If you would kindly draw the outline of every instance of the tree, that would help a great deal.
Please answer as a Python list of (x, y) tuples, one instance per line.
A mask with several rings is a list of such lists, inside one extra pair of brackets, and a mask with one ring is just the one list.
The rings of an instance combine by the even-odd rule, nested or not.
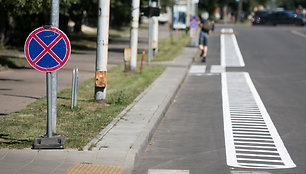
[(294, 10), (300, 5), (305, 8), (306, 6), (306, 1), (304, 0), (289, 0), (291, 1), (285, 0), (277, 0), (276, 2), (279, 7), (283, 7), (285, 9), (290, 10)]
[(33, 29), (46, 24), (45, 22), (49, 15), (45, 10), (46, 8), (50, 8), (50, 3), (45, 0), (34, 0), (30, 1), (26, 0), (12, 0), (6, 1), (0, 0), (0, 44), (5, 45), (3, 44), (18, 45), (22, 45), (26, 37)]
[[(33, 29), (50, 24), (50, 0), (0, 0), (0, 44), (3, 45), (22, 46), (27, 36)], [(93, 26), (97, 25), (98, 0), (60, 0), (60, 19), (59, 21), (60, 29), (69, 35), (69, 32), (80, 32), (82, 24)], [(110, 10), (111, 14), (110, 18), (111, 22), (110, 23), (111, 27), (119, 28), (129, 24), (131, 19), (131, 0), (111, 0), (111, 5)], [(68, 27), (68, 21), (73, 21), (75, 25), (71, 31)]]
[(221, 0), (203, 0), (199, 1), (198, 7), (200, 9), (198, 10), (200, 15), (202, 12), (206, 11), (211, 15), (212, 15), (214, 11), (217, 7), (221, 7), (219, 6), (224, 3), (222, 3), (223, 1)]

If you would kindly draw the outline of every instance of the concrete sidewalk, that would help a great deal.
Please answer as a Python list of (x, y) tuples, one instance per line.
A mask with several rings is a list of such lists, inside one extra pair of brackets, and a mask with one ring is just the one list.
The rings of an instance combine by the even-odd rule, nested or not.
[[(15, 173), (30, 174), (41, 174), (48, 173), (56, 174), (86, 172), (95, 173), (95, 170), (101, 172), (102, 170), (109, 171), (107, 173), (131, 173), (136, 160), (145, 149), (156, 127), (166, 111), (183, 81), (188, 71), (190, 65), (196, 52), (196, 48), (186, 46), (181, 55), (176, 58), (173, 62), (166, 64), (170, 65), (162, 75), (153, 83), (129, 106), (106, 128), (93, 140), (85, 147), (85, 151), (80, 151), (67, 149), (63, 150), (15, 150), (4, 149), (0, 150), (0, 168), (1, 174), (11, 174)], [(90, 147), (95, 147), (90, 151), (86, 151)]]

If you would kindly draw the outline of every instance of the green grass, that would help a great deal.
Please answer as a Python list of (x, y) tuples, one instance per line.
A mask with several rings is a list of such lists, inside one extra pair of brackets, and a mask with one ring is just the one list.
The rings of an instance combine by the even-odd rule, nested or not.
[[(155, 79), (162, 73), (165, 67), (157, 66), (145, 66), (142, 73), (136, 72), (123, 73), (123, 66), (118, 66), (108, 70), (107, 94), (106, 101), (107, 105), (103, 105), (94, 101), (93, 99), (94, 93), (94, 79), (90, 79), (86, 81), (79, 86), (78, 99), (78, 107), (72, 111), (70, 110), (71, 89), (62, 90), (58, 95), (58, 107), (57, 112), (58, 116), (57, 125), (57, 133), (66, 137), (66, 148), (75, 148), (80, 149), (85, 145), (100, 131), (104, 128), (129, 104)], [(33, 143), (34, 138), (38, 137), (46, 133), (46, 121), (47, 113), (46, 98), (42, 98), (31, 104), (24, 110), (4, 116), (0, 120), (0, 148), (29, 148)]]
[[(171, 61), (175, 58), (180, 54), (184, 47), (191, 39), (189, 36), (190, 35), (183, 34), (182, 33), (178, 39), (178, 43), (174, 41), (174, 37), (170, 37), (166, 38), (160, 42), (159, 41), (158, 48), (158, 54), (155, 56), (154, 57), (152, 61), (154, 62), (161, 61)], [(148, 60), (148, 54), (147, 52), (144, 58), (146, 60)], [(142, 57), (138, 57), (139, 62), (141, 58)]]
[(29, 67), (29, 65), (27, 61), (25, 60), (27, 59), (17, 58), (13, 58), (1, 57), (0, 55), (0, 71), (3, 70), (9, 69), (10, 68), (17, 69)]

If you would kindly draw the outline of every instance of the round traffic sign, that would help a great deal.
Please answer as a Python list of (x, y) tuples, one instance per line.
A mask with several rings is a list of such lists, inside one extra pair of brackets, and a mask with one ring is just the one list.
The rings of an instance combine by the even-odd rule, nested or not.
[(50, 72), (55, 71), (63, 67), (67, 62), (69, 58), (71, 51), (71, 47), (70, 42), (67, 36), (62, 31), (57, 28), (53, 27), (40, 27), (35, 30), (31, 33), (26, 40), (24, 50), (26, 58), (29, 64), (34, 68), (40, 71), (45, 72)]
[(200, 20), (198, 16), (191, 16), (190, 19), (190, 27), (193, 28), (197, 28), (200, 22)]

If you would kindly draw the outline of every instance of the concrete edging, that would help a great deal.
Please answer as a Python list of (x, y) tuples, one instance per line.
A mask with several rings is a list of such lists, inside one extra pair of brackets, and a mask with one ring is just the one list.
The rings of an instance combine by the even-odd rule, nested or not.
[[(145, 131), (143, 131), (139, 137), (138, 137), (133, 146), (129, 151), (125, 160), (125, 162), (121, 174), (131, 174), (133, 170), (136, 163), (140, 158), (145, 151), (147, 146), (156, 130), (158, 126), (168, 109), (180, 88), (182, 84), (186, 78), (188, 71), (189, 68), (194, 59), (194, 55), (190, 57), (190, 60), (184, 70), (185, 71), (181, 77), (175, 77), (177, 78), (181, 78), (177, 86), (171, 95), (161, 104), (160, 104), (158, 109), (155, 113), (150, 122), (146, 127)], [(172, 67), (168, 67), (167, 69), (168, 69)]]

